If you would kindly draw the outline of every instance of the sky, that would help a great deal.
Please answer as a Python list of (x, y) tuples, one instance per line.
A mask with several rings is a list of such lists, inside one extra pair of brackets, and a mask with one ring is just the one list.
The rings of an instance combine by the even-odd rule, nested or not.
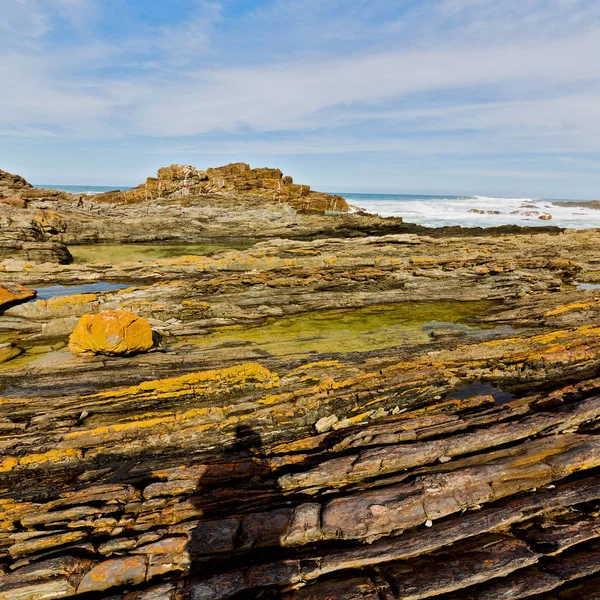
[(600, 0), (151, 0), (0, 0), (0, 168), (23, 175), (34, 184), (136, 185), (165, 165), (181, 163), (203, 168), (239, 161), (280, 168), (298, 182), (326, 191), (497, 195), (600, 199)]

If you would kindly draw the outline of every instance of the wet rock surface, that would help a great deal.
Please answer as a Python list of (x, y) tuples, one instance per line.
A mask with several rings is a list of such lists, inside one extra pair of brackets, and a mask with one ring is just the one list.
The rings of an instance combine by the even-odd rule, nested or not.
[[(172, 258), (63, 264), (13, 255), (0, 261), (3, 289), (20, 297), (0, 307), (0, 599), (66, 598), (138, 600), (241, 599), (318, 600), (484, 599), (519, 598), (560, 600), (600, 597), (600, 290), (577, 288), (599, 275), (599, 231), (531, 230), (527, 237), (506, 229), (482, 231), (394, 230), (402, 224), (373, 217), (309, 213), (291, 203), (275, 205), (283, 216), (251, 248)], [(42, 210), (36, 202), (54, 202), (57, 216), (42, 214), (31, 234), (62, 241), (77, 234), (81, 216), (91, 205), (104, 207), (106, 214), (89, 209), (88, 240), (101, 240), (107, 220), (152, 207), (143, 195), (149, 190), (186, 209), (186, 198), (207, 212), (231, 195), (292, 183), (275, 170), (257, 172), (233, 164), (230, 174), (170, 167), (114, 205), (114, 195), (63, 212), (72, 199), (58, 193), (49, 197), (6, 175), (1, 193), (24, 199), (27, 208), (3, 203), (15, 211)], [(152, 343), (152, 329), (164, 338), (158, 351), (127, 356), (73, 356), (66, 344), (81, 319), (86, 333), (114, 311), (146, 322), (145, 345)], [(107, 284), (116, 288), (86, 287), (31, 299), (35, 286)], [(289, 225), (316, 238), (303, 241), (277, 235)], [(182, 228), (165, 220), (164, 231), (177, 236)], [(125, 223), (113, 239), (139, 231)], [(253, 198), (264, 212), (265, 195)]]

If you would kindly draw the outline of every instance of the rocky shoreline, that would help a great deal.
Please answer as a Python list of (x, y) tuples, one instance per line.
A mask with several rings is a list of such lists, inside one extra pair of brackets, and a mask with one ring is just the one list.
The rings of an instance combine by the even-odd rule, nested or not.
[[(352, 210), (344, 199), (312, 191), (274, 169), (252, 169), (242, 163), (203, 171), (174, 164), (131, 191), (88, 197), (32, 188), (22, 177), (0, 173), (0, 599), (206, 600), (231, 599), (313, 600), (500, 599), (560, 600), (600, 598), (600, 293), (600, 230), (570, 231), (555, 227), (425, 228)], [(108, 314), (114, 327), (144, 320), (134, 353), (99, 335), (91, 346), (85, 338)], [(118, 259), (119, 245), (180, 243), (169, 257)], [(87, 248), (85, 263), (72, 260), (78, 246)], [(189, 247), (219, 241), (210, 253)], [(109, 259), (102, 259), (103, 244), (112, 244)], [(103, 354), (93, 350), (108, 343), (113, 350)]]

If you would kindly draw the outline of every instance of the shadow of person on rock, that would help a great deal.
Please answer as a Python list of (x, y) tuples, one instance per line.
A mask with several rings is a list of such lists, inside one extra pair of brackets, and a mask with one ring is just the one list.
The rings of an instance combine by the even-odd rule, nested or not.
[[(185, 551), (189, 561), (189, 569), (183, 579), (183, 598), (190, 600), (229, 598), (278, 598), (281, 594), (273, 587), (278, 581), (269, 581), (271, 574), (261, 568), (261, 564), (276, 562), (281, 559), (282, 551), (280, 539), (289, 526), (294, 510), (278, 483), (273, 466), (273, 457), (267, 455), (259, 432), (247, 425), (237, 425), (231, 445), (206, 463), (207, 470), (201, 481), (202, 491), (198, 490), (192, 501), (203, 514), (189, 533)], [(248, 566), (254, 572), (258, 566), (265, 581), (246, 581), (242, 573)]]
[(262, 441), (259, 433), (250, 427), (245, 425), (238, 425), (235, 430), (235, 442), (225, 451), (226, 455), (237, 455), (241, 457), (253, 457), (259, 459), (262, 457)]

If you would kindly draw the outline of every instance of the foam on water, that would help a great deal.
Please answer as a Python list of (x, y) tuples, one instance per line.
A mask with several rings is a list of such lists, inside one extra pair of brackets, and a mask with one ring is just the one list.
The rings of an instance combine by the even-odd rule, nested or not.
[(35, 188), (40, 188), (49, 189), (68, 192), (74, 194), (90, 195), (104, 193), (111, 191), (119, 190), (124, 191), (132, 188), (127, 186), (99, 186), (89, 185), (85, 186), (67, 185), (45, 185), (41, 184), (39, 185), (34, 185)]
[[(541, 226), (548, 225), (578, 229), (600, 227), (600, 210), (575, 205), (571, 206), (557, 206), (550, 200), (530, 198), (507, 198), (480, 196), (429, 196), (350, 194), (342, 194), (351, 204), (384, 216), (399, 216), (404, 218), (405, 222), (435, 227), (455, 225), (489, 227), (499, 225)], [(552, 220), (540, 220), (541, 215), (552, 215)]]

